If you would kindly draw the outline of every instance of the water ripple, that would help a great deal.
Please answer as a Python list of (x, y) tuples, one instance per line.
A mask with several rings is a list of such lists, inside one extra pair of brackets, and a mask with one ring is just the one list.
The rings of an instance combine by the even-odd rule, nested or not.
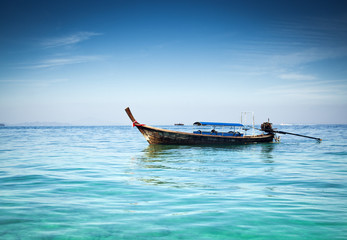
[(341, 133), (347, 129), (346, 125), (322, 126), (285, 126), (284, 131), (303, 133), (319, 136), (325, 140), (321, 143), (305, 139), (284, 136), (281, 143), (220, 147), (180, 146), (149, 146), (138, 131), (129, 127), (17, 127), (0, 129), (0, 239), (323, 239), (344, 239), (347, 235), (347, 163), (345, 159), (347, 144), (346, 137)]

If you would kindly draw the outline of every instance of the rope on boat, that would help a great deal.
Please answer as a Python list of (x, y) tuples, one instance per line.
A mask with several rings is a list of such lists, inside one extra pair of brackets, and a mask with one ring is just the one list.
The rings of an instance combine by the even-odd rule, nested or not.
[(144, 126), (146, 124), (140, 124), (135, 120), (133, 123), (133, 127), (138, 126)]

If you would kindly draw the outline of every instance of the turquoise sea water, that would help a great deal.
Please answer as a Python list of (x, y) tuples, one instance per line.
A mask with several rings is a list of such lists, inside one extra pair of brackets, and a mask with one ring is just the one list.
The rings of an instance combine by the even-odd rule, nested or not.
[[(0, 128), (0, 239), (260, 239), (347, 239), (347, 140), (346, 135), (347, 125), (294, 125), (290, 126), (277, 126), (280, 130), (321, 137), (324, 142), (318, 143), (313, 140), (286, 135), (282, 137), (281, 143), (244, 145), (229, 147), (169, 146), (149, 146), (137, 129), (126, 126), (98, 127), (8, 127)], [(176, 129), (191, 131), (190, 127), (176, 127)]]

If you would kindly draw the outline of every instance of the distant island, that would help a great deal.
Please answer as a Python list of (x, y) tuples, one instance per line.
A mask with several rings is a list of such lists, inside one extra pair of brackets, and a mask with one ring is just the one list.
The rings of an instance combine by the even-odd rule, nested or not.
[(0, 123), (0, 127), (4, 127), (5, 125), (6, 124)]
[(178, 126), (183, 126), (185, 124), (181, 123), (176, 123), (173, 125)]

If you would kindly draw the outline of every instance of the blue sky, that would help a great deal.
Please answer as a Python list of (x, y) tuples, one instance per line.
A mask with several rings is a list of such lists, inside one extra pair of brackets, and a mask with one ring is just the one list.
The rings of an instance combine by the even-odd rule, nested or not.
[(12, 1), (2, 0), (0, 10), (0, 121), (9, 124), (28, 122), (60, 122), (79, 125), (130, 124), (123, 109), (129, 105), (139, 122), (150, 124), (172, 124), (176, 122), (191, 124), (195, 121), (215, 121), (230, 122), (239, 121), (241, 111), (255, 111), (256, 122), (260, 123), (268, 118), (276, 123), (347, 123), (347, 3), (343, 1), (140, 1)]

